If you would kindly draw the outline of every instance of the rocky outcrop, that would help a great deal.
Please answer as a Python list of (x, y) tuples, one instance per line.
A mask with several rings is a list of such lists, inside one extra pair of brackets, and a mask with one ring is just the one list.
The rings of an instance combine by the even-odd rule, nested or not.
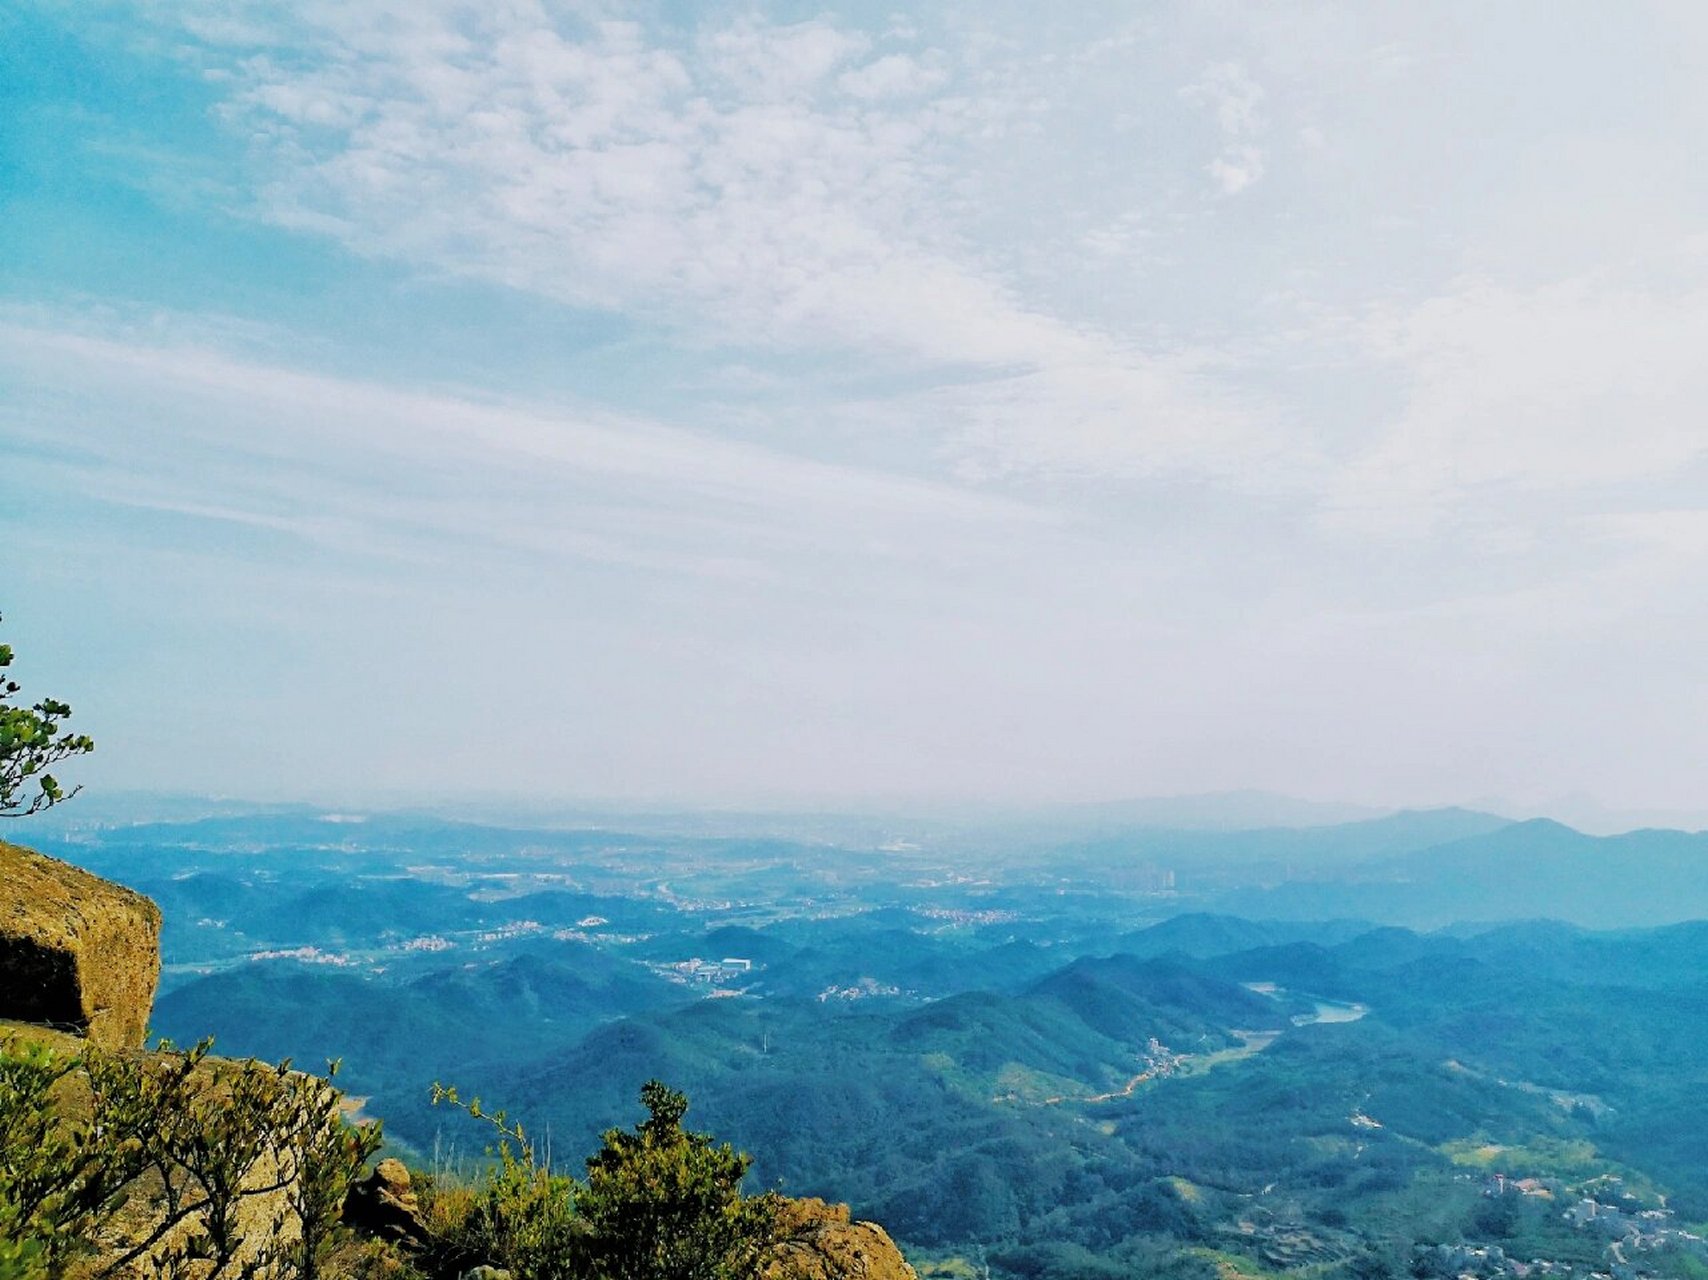
[(818, 1199), (784, 1200), (778, 1219), (780, 1238), (774, 1259), (765, 1270), (765, 1280), (917, 1280), (916, 1274), (885, 1230), (873, 1222), (852, 1221), (847, 1205), (832, 1205)]
[(16, 846), (0, 843), (0, 1018), (44, 1025), (83, 1036), (92, 1044), (112, 1050), (142, 1046), (159, 973), (160, 912), (149, 899), (62, 862)]
[[(159, 970), (160, 912), (149, 899), (63, 862), (0, 841), (0, 1052), (35, 1053), (45, 1049), (61, 1061), (76, 1064), (89, 1046), (108, 1052), (109, 1069), (133, 1073), (125, 1078), (139, 1081), (154, 1073), (167, 1082), (178, 1077), (181, 1058), (143, 1051)], [(87, 1227), (95, 1255), (76, 1263), (70, 1275), (107, 1274), (119, 1280), (149, 1280), (180, 1253), (196, 1251), (206, 1229), (205, 1199), (188, 1168), (167, 1160), (149, 1163)], [(234, 1273), (271, 1273), (264, 1264), (267, 1251), (288, 1248), (301, 1234), (289, 1194), (290, 1156), (258, 1149), (236, 1183), (227, 1221), (237, 1245), (229, 1266)], [(251, 1067), (205, 1057), (183, 1078), (184, 1092), (162, 1094), (174, 1098), (179, 1121), (198, 1103), (223, 1106), (236, 1074)], [(76, 1068), (60, 1079), (47, 1099), (54, 1115), (76, 1133), (94, 1117), (95, 1099), (88, 1071)], [(196, 1144), (167, 1142), (162, 1149), (183, 1152)], [(262, 1066), (263, 1079), (278, 1078)]]
[(396, 1158), (388, 1158), (380, 1161), (367, 1177), (351, 1185), (346, 1196), (343, 1211), (343, 1222), (362, 1234), (388, 1242), (421, 1249), (427, 1244), (427, 1232), (408, 1169)]

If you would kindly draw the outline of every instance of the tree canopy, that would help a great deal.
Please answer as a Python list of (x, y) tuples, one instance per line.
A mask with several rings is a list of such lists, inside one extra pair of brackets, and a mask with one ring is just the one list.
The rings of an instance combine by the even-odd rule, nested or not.
[(71, 714), (71, 706), (57, 699), (44, 698), (29, 706), (15, 701), (22, 687), (5, 673), (15, 660), (11, 646), (0, 643), (0, 817), (20, 817), (37, 813), (75, 795), (80, 788), (65, 789), (48, 768), (94, 749), (94, 741), (89, 735), (71, 732), (64, 724)]
[(432, 1097), (490, 1125), (497, 1137), (483, 1187), (457, 1211), (447, 1207), (437, 1246), (459, 1266), (492, 1263), (523, 1280), (759, 1280), (775, 1243), (780, 1197), (772, 1192), (749, 1198), (740, 1190), (752, 1158), (708, 1135), (683, 1129), (688, 1097), (653, 1079), (640, 1092), (649, 1116), (630, 1131), (614, 1128), (604, 1133), (600, 1150), (586, 1160), (586, 1183), (553, 1172), (521, 1125), (502, 1112), (485, 1111), (477, 1097), (463, 1103), (455, 1088), (435, 1084)]
[(743, 1197), (740, 1187), (752, 1158), (708, 1136), (681, 1127), (689, 1103), (685, 1095), (655, 1080), (644, 1085), (640, 1097), (650, 1115), (631, 1131), (607, 1130), (601, 1150), (587, 1159), (587, 1181), (577, 1198), (577, 1211), (589, 1229), (584, 1242), (589, 1274), (599, 1280), (744, 1280), (755, 1275), (771, 1242), (776, 1210), (775, 1196)]

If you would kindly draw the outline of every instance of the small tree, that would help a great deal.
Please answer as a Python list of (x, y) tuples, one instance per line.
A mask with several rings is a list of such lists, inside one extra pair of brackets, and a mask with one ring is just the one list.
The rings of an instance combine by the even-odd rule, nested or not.
[(590, 1280), (753, 1280), (773, 1243), (778, 1198), (773, 1194), (745, 1198), (740, 1188), (752, 1158), (707, 1135), (684, 1130), (681, 1123), (688, 1106), (687, 1097), (655, 1080), (644, 1085), (640, 1096), (650, 1115), (631, 1132), (613, 1129), (604, 1134), (602, 1150), (587, 1160), (588, 1179), (575, 1204), (587, 1231), (578, 1241)]
[(66, 791), (47, 768), (64, 760), (93, 751), (95, 742), (87, 735), (68, 732), (62, 722), (71, 715), (70, 705), (48, 697), (28, 706), (13, 702), (22, 687), (4, 673), (14, 660), (12, 647), (0, 643), (0, 817), (21, 817), (39, 812), (75, 795), (79, 787)]
[[(208, 1057), (209, 1041), (184, 1052), (113, 1053), (87, 1046), (71, 1057), (25, 1042), (0, 1045), (0, 1280), (49, 1280), (71, 1273), (103, 1280), (145, 1269), (162, 1280), (250, 1280), (261, 1274), (316, 1280), (333, 1236), (345, 1189), (382, 1141), (378, 1125), (354, 1127), (340, 1117), (333, 1080), (256, 1062), (216, 1062)], [(292, 1215), (302, 1229), (293, 1241), (282, 1240), (280, 1227)], [(119, 1214), (132, 1201), (141, 1210)]]

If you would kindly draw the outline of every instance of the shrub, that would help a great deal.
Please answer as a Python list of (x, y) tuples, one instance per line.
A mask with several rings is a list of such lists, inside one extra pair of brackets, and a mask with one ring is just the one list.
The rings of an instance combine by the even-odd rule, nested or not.
[(586, 1183), (552, 1172), (540, 1159), (525, 1130), (502, 1113), (485, 1113), (478, 1099), (462, 1104), (454, 1089), (435, 1086), (434, 1101), (456, 1105), (491, 1126), (496, 1135), (492, 1164), (461, 1218), (446, 1211), (456, 1195), (436, 1186), (430, 1218), (438, 1223), (447, 1260), (457, 1266), (484, 1261), (511, 1271), (521, 1280), (756, 1280), (774, 1241), (778, 1198), (770, 1194), (747, 1198), (740, 1190), (752, 1158), (708, 1136), (682, 1128), (688, 1098), (654, 1080), (640, 1091), (649, 1116), (631, 1131), (607, 1130), (600, 1150), (586, 1161)]
[(576, 1231), (574, 1179), (550, 1171), (520, 1123), (511, 1123), (505, 1112), (485, 1112), (478, 1097), (463, 1104), (454, 1088), (434, 1085), (433, 1102), (455, 1105), (492, 1128), (495, 1144), (488, 1150), (494, 1161), (481, 1185), (470, 1193), (435, 1183), (428, 1213), (429, 1226), (436, 1229), (444, 1270), (459, 1270), (470, 1264), (486, 1263), (509, 1271), (522, 1280), (567, 1280), (574, 1275), (572, 1239)]
[(687, 1097), (655, 1080), (644, 1085), (640, 1096), (650, 1115), (630, 1133), (615, 1128), (604, 1133), (602, 1150), (587, 1160), (588, 1179), (577, 1204), (588, 1229), (578, 1242), (592, 1280), (748, 1280), (756, 1276), (773, 1240), (778, 1198), (771, 1194), (745, 1198), (740, 1189), (752, 1158), (704, 1134), (684, 1130), (681, 1123), (688, 1106)]
[[(339, 1116), (332, 1075), (317, 1077), (253, 1061), (228, 1063), (211, 1060), (206, 1042), (185, 1052), (111, 1053), (89, 1048), (67, 1055), (30, 1043), (0, 1047), (0, 1240), (0, 1280), (36, 1280), (80, 1261), (97, 1280), (146, 1259), (164, 1280), (192, 1274), (202, 1280), (269, 1274), (314, 1280), (329, 1249), (346, 1185), (380, 1144), (378, 1126), (352, 1127)], [(288, 1218), (302, 1228), (293, 1237), (283, 1229)]]

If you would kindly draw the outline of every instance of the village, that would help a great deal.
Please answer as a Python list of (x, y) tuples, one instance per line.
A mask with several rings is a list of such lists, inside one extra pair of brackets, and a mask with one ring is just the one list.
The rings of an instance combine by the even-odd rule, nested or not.
[(730, 984), (747, 981), (756, 967), (751, 959), (736, 957), (726, 957), (719, 960), (707, 960), (696, 956), (685, 960), (665, 963), (648, 963), (647, 967), (660, 976), (674, 983), (705, 986), (716, 989), (728, 988)]
[(1650, 1204), (1628, 1190), (1618, 1176), (1604, 1176), (1576, 1186), (1556, 1178), (1510, 1177), (1496, 1172), (1484, 1183), (1483, 1196), (1498, 1201), (1512, 1197), (1567, 1205), (1558, 1214), (1570, 1227), (1606, 1242), (1603, 1266), (1591, 1270), (1575, 1262), (1539, 1257), (1519, 1259), (1498, 1243), (1420, 1246), (1414, 1257), (1413, 1270), (1417, 1275), (1455, 1280), (1530, 1280), (1535, 1277), (1575, 1277), (1579, 1280), (1646, 1280), (1650, 1277), (1676, 1274), (1677, 1268), (1666, 1263), (1681, 1256), (1700, 1262), (1708, 1260), (1708, 1238), (1678, 1226), (1675, 1213), (1663, 1204)]

